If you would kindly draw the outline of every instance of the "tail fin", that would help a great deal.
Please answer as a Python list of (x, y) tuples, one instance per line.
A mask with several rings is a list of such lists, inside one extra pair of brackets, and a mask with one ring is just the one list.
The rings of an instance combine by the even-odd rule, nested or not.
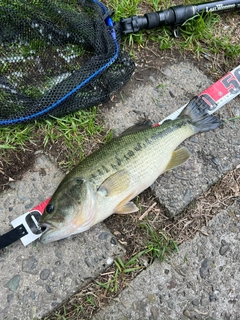
[(207, 131), (212, 130), (216, 128), (221, 124), (221, 120), (218, 118), (207, 113), (208, 104), (200, 97), (194, 97), (187, 105), (181, 113), (180, 112), (179, 118), (185, 117), (189, 118), (191, 123), (194, 127), (195, 133)]

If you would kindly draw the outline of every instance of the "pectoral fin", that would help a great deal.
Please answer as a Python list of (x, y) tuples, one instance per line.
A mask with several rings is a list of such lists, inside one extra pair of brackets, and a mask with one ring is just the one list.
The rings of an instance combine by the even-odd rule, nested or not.
[(187, 148), (183, 147), (173, 152), (172, 155), (171, 159), (168, 164), (164, 172), (165, 172), (181, 165), (188, 160), (191, 154), (190, 153)]
[(125, 170), (121, 170), (121, 171), (115, 173), (106, 179), (101, 185), (98, 190), (98, 191), (102, 193), (106, 196), (114, 196), (119, 194), (125, 191), (128, 187), (130, 182), (130, 178), (129, 174)]

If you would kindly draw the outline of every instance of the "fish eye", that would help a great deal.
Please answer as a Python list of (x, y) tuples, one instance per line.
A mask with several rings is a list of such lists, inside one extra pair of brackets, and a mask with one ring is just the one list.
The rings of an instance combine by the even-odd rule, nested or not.
[(50, 214), (54, 211), (54, 205), (50, 203), (50, 204), (47, 205), (46, 210), (47, 213)]

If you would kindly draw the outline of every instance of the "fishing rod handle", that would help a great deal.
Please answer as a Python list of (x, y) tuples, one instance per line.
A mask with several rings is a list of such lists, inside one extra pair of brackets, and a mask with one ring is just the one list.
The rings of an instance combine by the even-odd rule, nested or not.
[(129, 33), (134, 33), (140, 30), (145, 29), (150, 29), (162, 26), (179, 26), (183, 24), (187, 20), (195, 15), (199, 13), (208, 12), (219, 12), (229, 10), (240, 9), (240, 0), (223, 0), (221, 1), (217, 1), (202, 3), (195, 5), (181, 5), (175, 6), (165, 10), (149, 13), (147, 13), (142, 16), (134, 16), (127, 18), (121, 18), (119, 24), (120, 22), (120, 27), (121, 33), (125, 35)]

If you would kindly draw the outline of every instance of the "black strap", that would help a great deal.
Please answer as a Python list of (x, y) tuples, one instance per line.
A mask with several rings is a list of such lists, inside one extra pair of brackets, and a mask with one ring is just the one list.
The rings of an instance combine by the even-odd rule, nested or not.
[(0, 236), (0, 249), (2, 249), (13, 243), (21, 238), (28, 233), (27, 232), (27, 231), (23, 224), (22, 224), (18, 226), (5, 234)]

